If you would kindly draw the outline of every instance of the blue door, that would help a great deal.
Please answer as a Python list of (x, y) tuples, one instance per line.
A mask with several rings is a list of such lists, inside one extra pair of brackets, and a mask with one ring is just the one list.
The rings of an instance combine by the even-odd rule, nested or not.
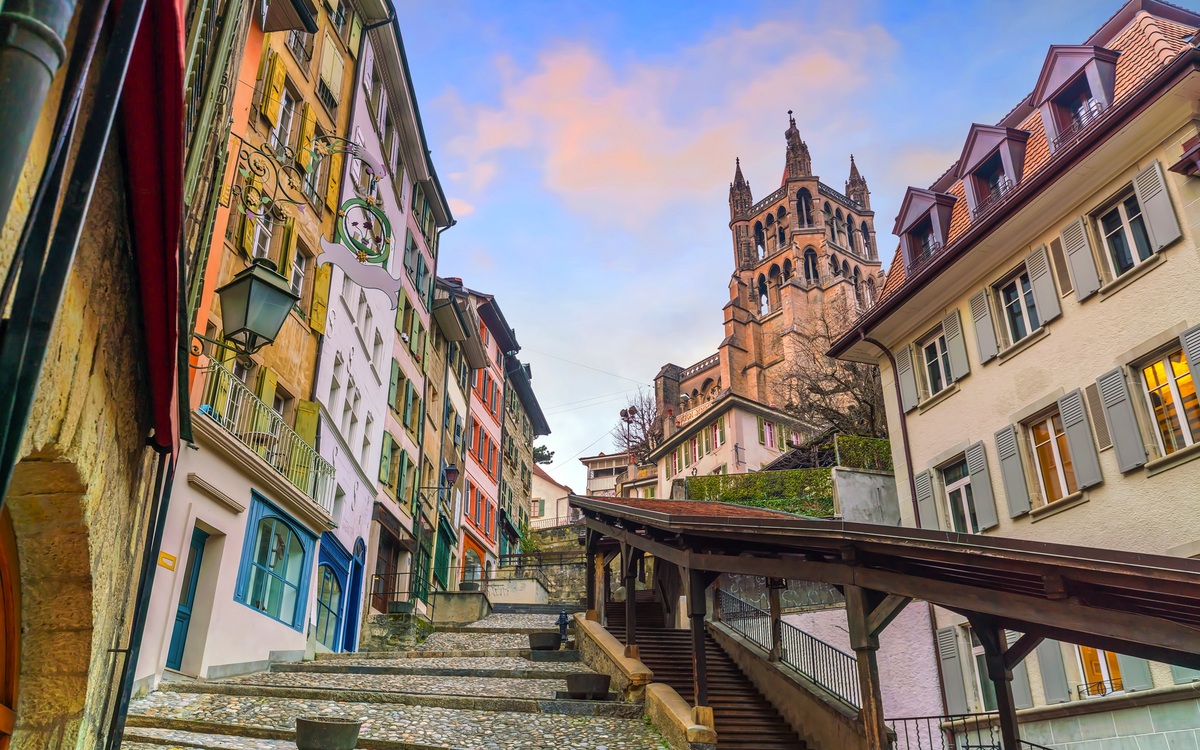
[(195, 527), (192, 537), (173, 629), (166, 665), (168, 669), (176, 670), (180, 668), (186, 642), (195, 595), (195, 591), (202, 560), (204, 546), (209, 534)]
[(365, 545), (361, 538), (356, 541), (350, 570), (345, 622), (343, 629), (343, 639), (342, 652), (355, 652), (358, 631), (359, 605), (362, 598), (362, 588), (365, 559)]

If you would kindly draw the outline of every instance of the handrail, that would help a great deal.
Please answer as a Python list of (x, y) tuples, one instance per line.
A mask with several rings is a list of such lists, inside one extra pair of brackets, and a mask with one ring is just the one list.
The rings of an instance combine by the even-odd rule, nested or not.
[(219, 362), (214, 361), (202, 371), (205, 376), (203, 396), (197, 411), (208, 416), (266, 462), (332, 516), (333, 510), (334, 468), (286, 423), (281, 415), (265, 403)]
[[(855, 709), (861, 707), (861, 697), (857, 661), (855, 657), (781, 620), (780, 660)], [(771, 624), (770, 614), (721, 589), (715, 589), (715, 607), (720, 614), (721, 621), (765, 650), (770, 651), (772, 647)]]
[[(895, 736), (892, 746), (894, 750), (1005, 750), (998, 725), (999, 715), (995, 710), (981, 713), (908, 717), (889, 717), (885, 720)], [(1018, 750), (1055, 750), (1027, 740), (1018, 739)]]

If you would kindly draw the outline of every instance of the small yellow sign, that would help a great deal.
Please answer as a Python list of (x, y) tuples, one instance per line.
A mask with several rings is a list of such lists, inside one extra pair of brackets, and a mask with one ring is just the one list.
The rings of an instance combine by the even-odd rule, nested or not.
[(176, 557), (165, 552), (160, 552), (159, 565), (169, 570), (175, 570), (177, 559)]

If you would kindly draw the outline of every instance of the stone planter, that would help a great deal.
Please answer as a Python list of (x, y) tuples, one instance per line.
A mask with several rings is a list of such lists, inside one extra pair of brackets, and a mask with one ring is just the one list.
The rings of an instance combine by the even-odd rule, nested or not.
[(605, 700), (609, 697), (608, 693), (611, 677), (606, 674), (582, 673), (568, 673), (566, 677), (567, 693), (572, 699), (581, 700)]
[(559, 650), (561, 643), (561, 635), (557, 632), (542, 632), (538, 633), (530, 633), (528, 636), (531, 649), (537, 651), (546, 651)]
[(413, 601), (394, 601), (388, 603), (388, 614), (411, 614), (414, 610), (415, 605)]
[(296, 722), (296, 750), (354, 750), (362, 722), (358, 720), (327, 717), (297, 717)]
[(480, 583), (473, 581), (462, 581), (459, 586), (459, 590), (473, 592), (480, 590)]

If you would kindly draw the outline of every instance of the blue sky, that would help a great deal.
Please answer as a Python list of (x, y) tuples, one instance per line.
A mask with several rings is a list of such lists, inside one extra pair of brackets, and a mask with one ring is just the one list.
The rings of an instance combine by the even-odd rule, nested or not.
[(714, 352), (722, 336), (721, 315), (733, 266), (727, 198), (737, 155), (757, 200), (781, 185), (787, 110), (792, 109), (813, 158), (814, 172), (835, 189), (843, 189), (852, 152), (871, 189), (881, 253), (889, 263), (896, 241), (888, 234), (907, 185), (927, 186), (956, 160), (971, 122), (995, 123), (1032, 89), (1049, 44), (1080, 44), (1118, 9), (1119, 3), (1042, 0), (899, 2), (589, 2), (423, 0), (396, 4), (432, 156), (459, 224), (442, 236), (439, 274), (462, 277), (470, 287), (496, 295), (533, 369), (535, 389), (553, 432), (544, 442), (557, 453), (550, 473), (581, 492), (585, 472), (576, 458), (612, 449), (608, 433), (632, 389), (648, 384), (666, 361), (685, 367)]

